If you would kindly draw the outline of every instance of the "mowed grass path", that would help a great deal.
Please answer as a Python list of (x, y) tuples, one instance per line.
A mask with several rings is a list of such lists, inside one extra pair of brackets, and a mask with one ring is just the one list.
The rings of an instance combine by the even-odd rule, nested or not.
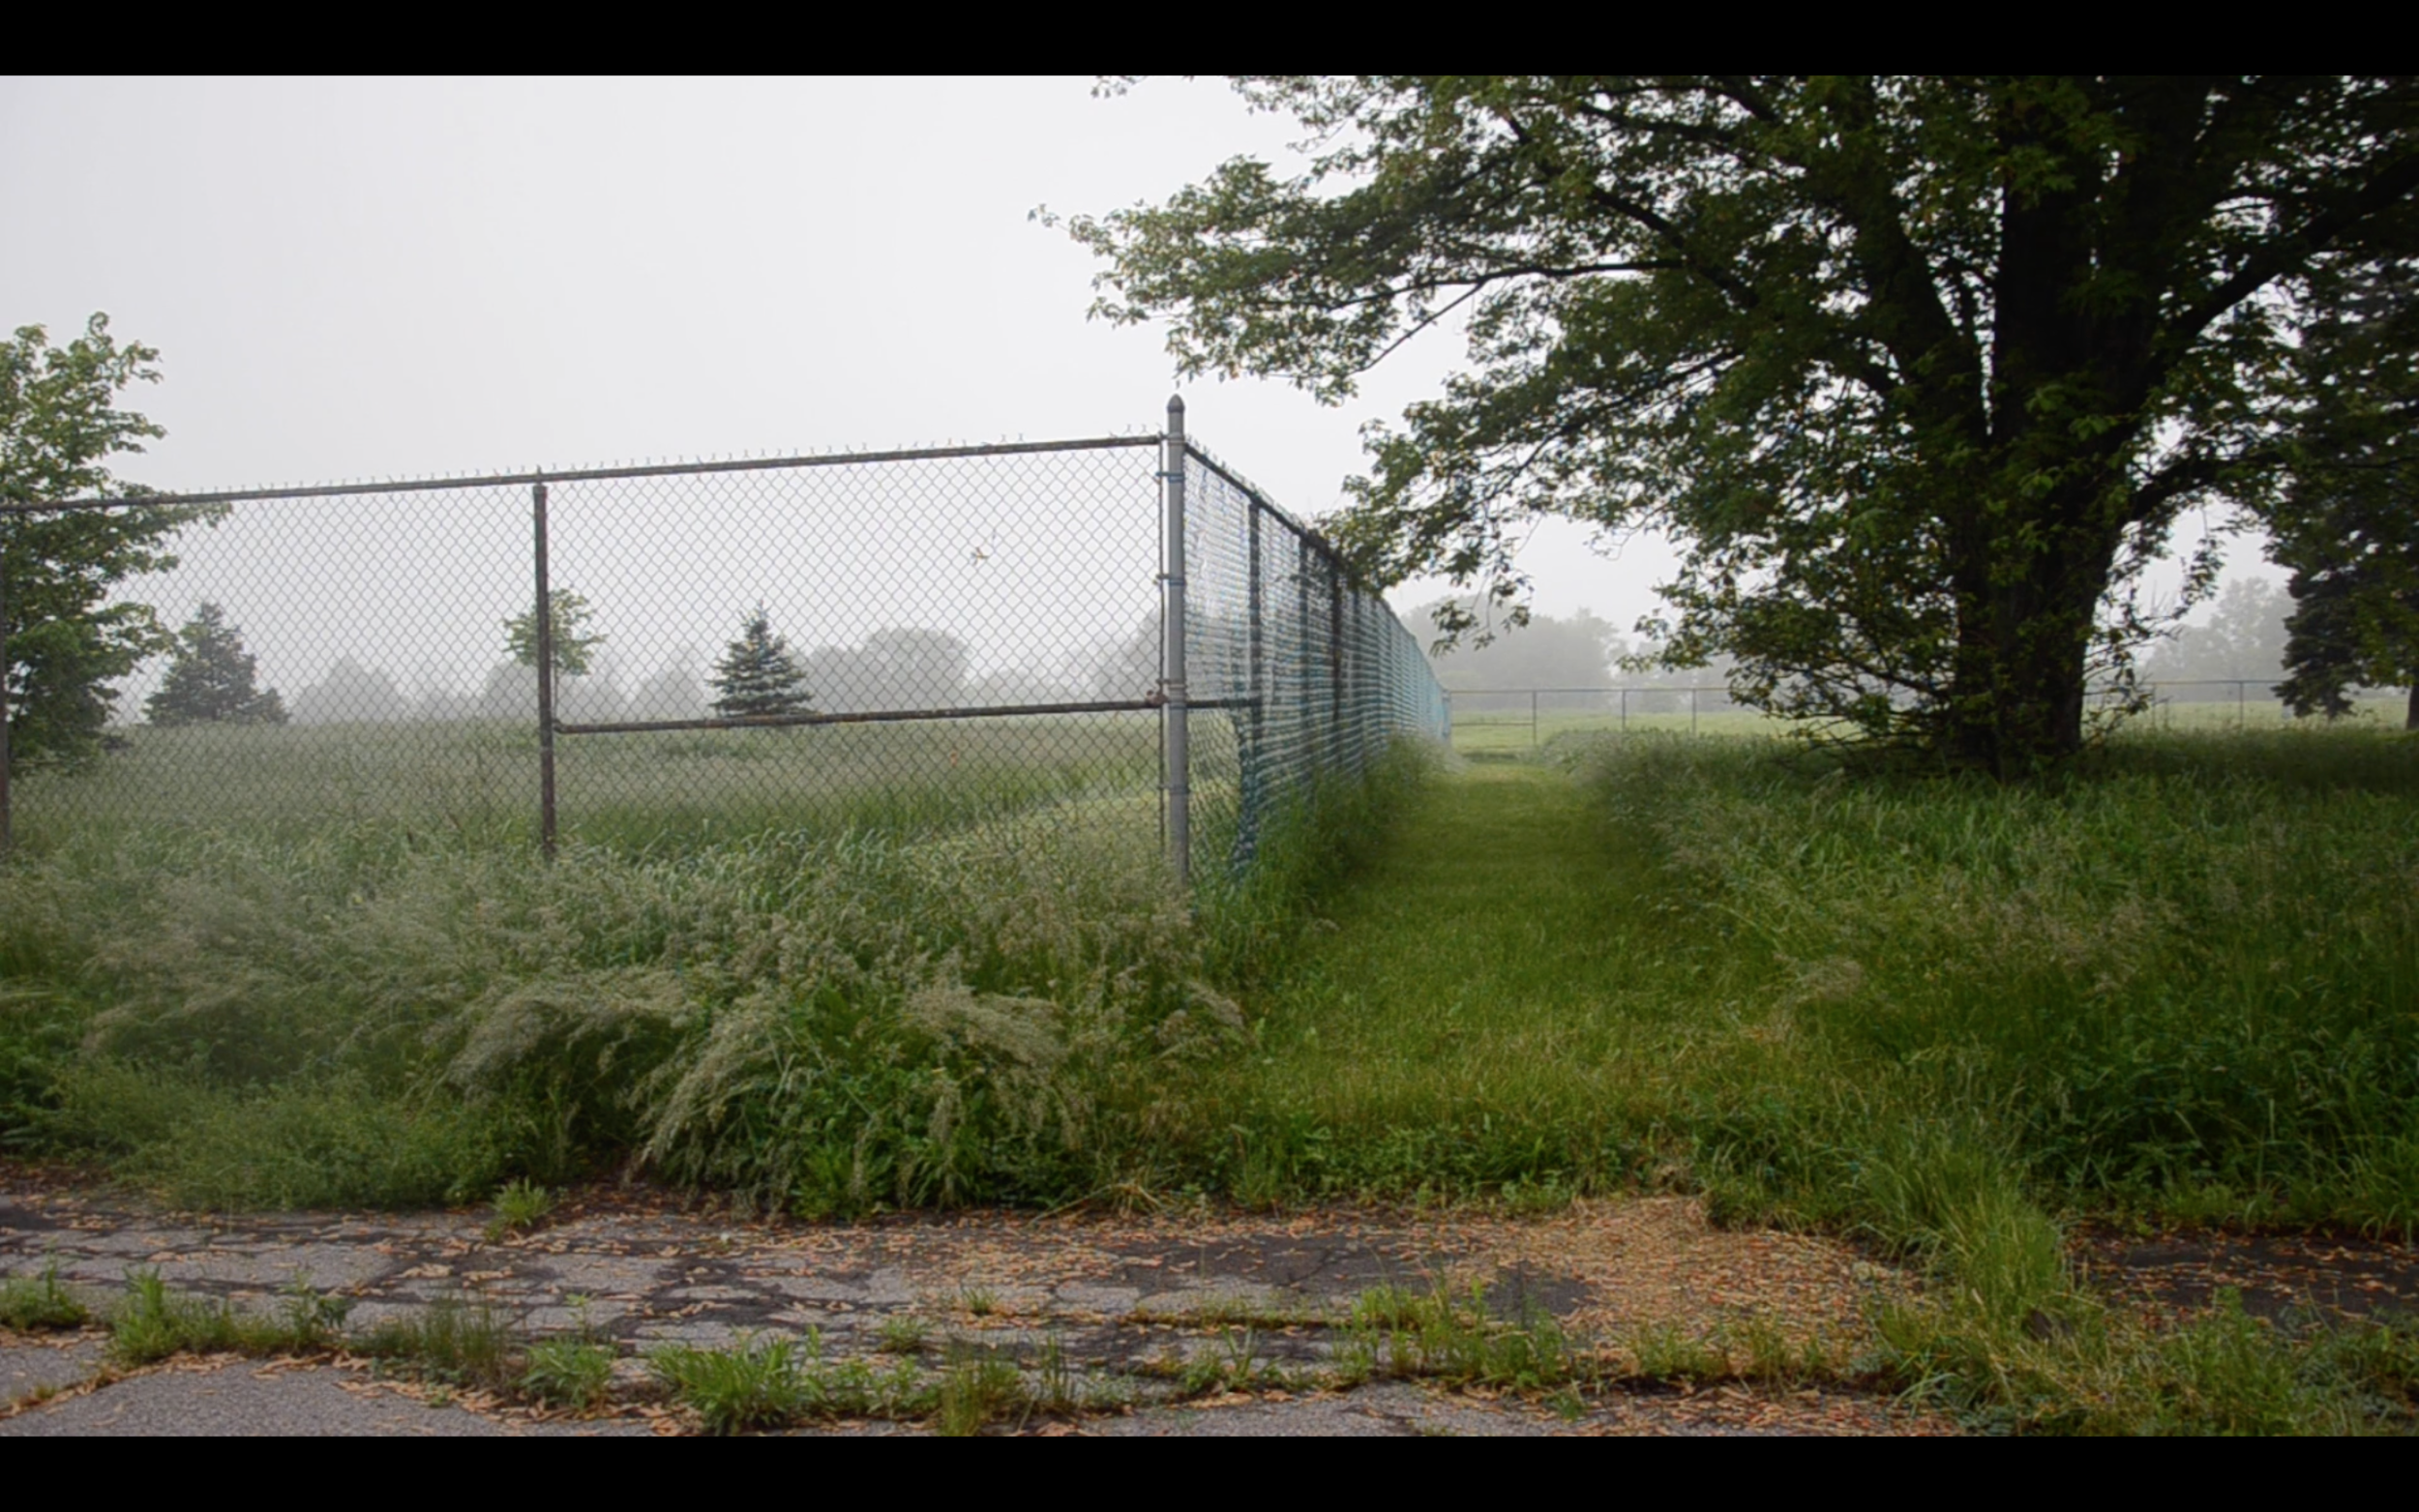
[(1236, 1187), (1245, 1198), (1312, 1192), (1403, 1196), (1498, 1185), (1592, 1190), (1629, 1183), (1649, 1157), (1657, 1066), (1667, 1064), (1674, 1035), (1696, 1037), (1673, 1010), (1720, 998), (1743, 962), (1711, 950), (1657, 908), (1659, 877), (1648, 855), (1564, 772), (1533, 765), (1477, 764), (1427, 784), (1339, 890), (1263, 1002), (1260, 1052), (1220, 1085), (1221, 1120), (1242, 1144)]

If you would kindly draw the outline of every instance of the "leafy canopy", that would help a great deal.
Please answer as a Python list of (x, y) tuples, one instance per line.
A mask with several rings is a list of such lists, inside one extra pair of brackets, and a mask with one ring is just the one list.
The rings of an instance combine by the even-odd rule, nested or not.
[(2376, 269), (2353, 269), (2336, 280), (2293, 358), (2303, 404), (2286, 485), (2269, 512), (2273, 558), (2290, 569), (2295, 609), (2288, 619), (2284, 696), (2298, 713), (2345, 714), (2354, 685), (2412, 687), (2406, 725), (2419, 729), (2419, 266), (2406, 261)]
[(2288, 339), (2287, 303), (2329, 262), (2375, 261), (2409, 242), (2419, 175), (2409, 82), (2340, 76), (1626, 76), (1249, 78), (1244, 95), (1303, 124), (1309, 165), (1292, 176), (1239, 158), (1164, 201), (1067, 222), (1108, 264), (1095, 312), (1117, 322), (1165, 321), (1180, 373), (1280, 375), (1329, 400), (1420, 333), (1457, 322), (1470, 366), (1368, 441), (1373, 462), (1339, 528), (1363, 566), (1389, 581), (1431, 572), (1516, 600), (1525, 584), (1510, 552), (1526, 519), (1562, 514), (1615, 531), (1665, 527), (1687, 547), (1669, 622), (1645, 625), (1682, 665), (1731, 652), (1738, 694), (1771, 709), (1926, 742), (1957, 759), (2014, 776), (2078, 750), (2096, 675), (2119, 674), (2149, 626), (2130, 589), (2190, 503), (2257, 496), (2278, 460), (2273, 425)]
[[(602, 634), (586, 635), (582, 633), (592, 614), (585, 597), (567, 589), (552, 589), (550, 594), (552, 652), (552, 668), (558, 675), (584, 676), (592, 669), (594, 649), (608, 638)], [(535, 608), (504, 620), (507, 651), (520, 666), (534, 667), (539, 664), (539, 628)]]
[(41, 325), (22, 326), (0, 346), (0, 610), (4, 613), (8, 757), (21, 764), (82, 759), (96, 750), (116, 699), (111, 685), (151, 655), (169, 649), (174, 640), (148, 605), (107, 602), (119, 581), (175, 565), (168, 544), (186, 523), (223, 519), (224, 507), (141, 506), (105, 510), (63, 510), (39, 507), (70, 499), (140, 493), (118, 483), (107, 464), (165, 431), (117, 400), (132, 383), (159, 381), (156, 349), (114, 340), (105, 315), (95, 313), (78, 338), (57, 348)]

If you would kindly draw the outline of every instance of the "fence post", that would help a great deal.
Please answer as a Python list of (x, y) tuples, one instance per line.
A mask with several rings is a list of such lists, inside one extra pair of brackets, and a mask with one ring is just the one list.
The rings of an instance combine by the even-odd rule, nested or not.
[(1345, 770), (1345, 566), (1332, 549), (1320, 549), (1329, 567), (1329, 773)]
[(1265, 712), (1269, 691), (1264, 686), (1266, 611), (1263, 560), (1263, 508), (1257, 498), (1246, 500), (1248, 527), (1247, 576), (1249, 738), (1240, 763), (1239, 846), (1246, 860), (1257, 856), (1258, 822), (1266, 798), (1264, 787)]
[(1189, 884), (1189, 759), (1186, 667), (1185, 502), (1185, 465), (1187, 454), (1184, 426), (1184, 405), (1180, 396), (1168, 400), (1161, 476), (1164, 487), (1165, 535), (1162, 587), (1163, 674), (1161, 688), (1168, 842), (1179, 885)]
[(1532, 750), (1536, 750), (1539, 744), (1538, 731), (1538, 691), (1533, 688), (1530, 692), (1531, 706)]
[(1689, 687), (1691, 723), (1690, 731), (1693, 738), (1698, 732), (1698, 689), (1693, 686)]
[(1625, 687), (1619, 691), (1620, 704), (1620, 727), (1626, 733), (1628, 726), (1628, 720), (1627, 701), (1628, 690)]
[(532, 486), (538, 726), (540, 761), (541, 847), (545, 860), (552, 861), (556, 847), (556, 798), (555, 789), (553, 678), (553, 629), (552, 618), (549, 556), (548, 487), (542, 480)]

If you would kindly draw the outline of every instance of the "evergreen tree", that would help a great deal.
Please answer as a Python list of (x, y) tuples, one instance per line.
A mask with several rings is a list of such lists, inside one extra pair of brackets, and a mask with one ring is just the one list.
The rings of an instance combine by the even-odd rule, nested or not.
[(790, 650), (786, 638), (772, 633), (766, 608), (761, 602), (744, 625), (741, 638), (730, 643), (716, 664), (711, 681), (719, 696), (711, 705), (718, 716), (726, 718), (762, 717), (805, 712), (812, 708), (803, 668)]
[(168, 726), (204, 723), (284, 724), (288, 716), (277, 690), (260, 691), (255, 684), (255, 657), (244, 651), (239, 628), (227, 624), (221, 606), (205, 602), (177, 636), (172, 662), (160, 689), (145, 701), (146, 714), (154, 726)]

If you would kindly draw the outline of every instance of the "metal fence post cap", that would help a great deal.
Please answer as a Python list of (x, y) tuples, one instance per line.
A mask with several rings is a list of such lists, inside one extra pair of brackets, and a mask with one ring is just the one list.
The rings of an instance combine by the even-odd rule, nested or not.
[(1180, 394), (1171, 397), (1167, 404), (1167, 411), (1173, 415), (1180, 415), (1185, 411), (1185, 405)]

